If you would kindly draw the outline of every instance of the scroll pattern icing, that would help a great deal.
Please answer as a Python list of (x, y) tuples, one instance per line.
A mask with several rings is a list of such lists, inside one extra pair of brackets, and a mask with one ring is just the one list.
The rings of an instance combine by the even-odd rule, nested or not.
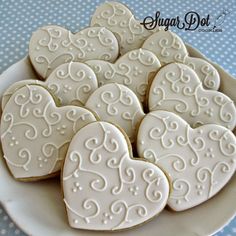
[[(235, 137), (231, 131), (221, 126), (215, 125), (206, 125), (193, 129), (183, 120), (178, 116), (173, 113), (165, 111), (154, 111), (147, 114), (142, 121), (139, 128), (137, 139), (137, 143), (138, 155), (147, 159), (161, 167), (166, 172), (170, 178), (172, 189), (168, 203), (173, 210), (180, 211), (188, 209), (202, 203), (213, 196), (224, 187), (235, 172), (236, 168), (236, 141)], [(155, 129), (155, 135), (152, 135), (154, 131)]]
[(81, 107), (69, 106), (57, 108), (51, 95), (42, 86), (34, 85), (26, 85), (15, 92), (6, 105), (2, 115), (1, 124), (1, 139), (4, 153), (4, 157), (13, 176), (20, 179), (35, 177), (40, 178), (59, 171), (69, 143), (74, 134), (82, 127), (88, 123), (96, 120), (93, 114), (89, 111)]
[(145, 101), (145, 97), (148, 85), (148, 84), (153, 77), (156, 72), (161, 65), (157, 57), (151, 52), (147, 50), (143, 49), (137, 49), (129, 52), (119, 58), (114, 64), (106, 62), (99, 60), (91, 60), (86, 62), (94, 71), (97, 77), (99, 85), (103, 85), (109, 83), (117, 83), (125, 85), (133, 91), (137, 96), (142, 103)]
[(95, 91), (89, 98), (84, 106), (94, 111), (101, 120), (111, 122), (118, 125), (125, 131), (129, 138), (131, 142), (135, 142), (135, 134), (139, 124), (144, 115), (143, 109), (138, 99), (134, 93), (130, 89), (123, 85), (114, 83), (110, 83), (102, 86)]
[(130, 10), (123, 4), (118, 2), (105, 2), (98, 7), (94, 13), (91, 20), (91, 26), (101, 26), (105, 27), (114, 33), (117, 37), (120, 47), (121, 56), (122, 55), (131, 50), (136, 49), (141, 47), (144, 40), (150, 36), (155, 30), (146, 30), (134, 16)]
[(90, 95), (98, 86), (96, 75), (90, 67), (83, 63), (77, 62), (70, 62), (61, 65), (56, 68), (45, 81), (35, 80), (25, 80), (19, 81), (11, 85), (4, 93), (2, 97), (2, 109), (3, 109), (13, 93), (18, 89), (25, 85), (38, 84), (43, 86), (48, 89), (51, 93), (57, 97), (61, 105), (84, 105)]
[(212, 123), (222, 125), (229, 129), (233, 130), (236, 124), (236, 111), (235, 106), (232, 100), (224, 94), (217, 91), (210, 91), (204, 89), (196, 73), (189, 67), (183, 64), (177, 63), (171, 63), (159, 70), (154, 79), (150, 87), (148, 102), (148, 106), (151, 111), (156, 110), (167, 110), (176, 113), (184, 119), (193, 127), (199, 126), (199, 125)]
[(29, 46), (29, 55), (32, 63), (35, 69), (39, 75), (43, 78), (47, 78), (54, 69), (60, 65), (72, 61), (79, 62), (83, 62), (90, 59), (100, 59), (113, 62), (117, 58), (118, 54), (118, 43), (114, 35), (110, 31), (103, 27), (92, 27), (86, 28), (75, 34), (73, 34), (69, 31), (61, 27), (52, 25), (50, 26), (45, 26), (41, 28), (34, 32), (31, 38)]
[(169, 31), (160, 30), (160, 31), (153, 34), (146, 40), (142, 46), (142, 48), (146, 49), (151, 51), (158, 57), (162, 64), (166, 64), (174, 62), (183, 63), (191, 67), (195, 71), (202, 83), (205, 89), (214, 90), (218, 90), (220, 85), (220, 77), (218, 71), (209, 63), (205, 60), (200, 58), (190, 57), (187, 50), (185, 45), (181, 38), (173, 32)]
[[(128, 148), (127, 142), (120, 130), (113, 125), (106, 122), (102, 121), (91, 123), (80, 130), (73, 139), (69, 147), (63, 170), (63, 178), (64, 200), (67, 210), (68, 217), (70, 225), (75, 228), (99, 230), (117, 230), (132, 227), (146, 221), (161, 211), (164, 207), (168, 197), (169, 188), (167, 179), (162, 171), (156, 166), (150, 163), (131, 159)], [(90, 203), (87, 207), (84, 203)]]

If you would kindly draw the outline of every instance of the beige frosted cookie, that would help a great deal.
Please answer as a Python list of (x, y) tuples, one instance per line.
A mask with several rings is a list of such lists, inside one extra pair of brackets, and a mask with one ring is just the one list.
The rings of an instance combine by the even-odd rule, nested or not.
[(39, 85), (43, 86), (44, 82), (39, 80), (33, 79), (26, 79), (28, 80), (24, 80), (18, 81), (9, 86), (4, 92), (1, 98), (1, 107), (3, 111), (5, 107), (11, 96), (20, 88), (26, 85)]
[(111, 122), (121, 127), (125, 131), (131, 142), (135, 142), (135, 134), (137, 130), (139, 124), (144, 115), (143, 109), (136, 95), (130, 89), (123, 85), (114, 83), (103, 85), (103, 86), (94, 91), (86, 102), (85, 107), (91, 110), (96, 113), (100, 120)]
[(110, 83), (117, 83), (125, 85), (133, 91), (138, 97), (141, 102), (144, 102), (149, 81), (153, 78), (156, 72), (161, 66), (159, 61), (157, 57), (151, 52), (147, 50), (143, 49), (137, 49), (127, 53), (119, 58), (114, 64), (105, 61), (99, 60), (91, 60), (86, 62), (94, 71), (97, 77), (99, 85)]
[(183, 41), (178, 35), (173, 32), (161, 30), (155, 33), (154, 33), (143, 43), (142, 48), (152, 51), (158, 58), (162, 64), (166, 64), (174, 62), (180, 62), (190, 66), (193, 70), (194, 69), (202, 83), (204, 88), (212, 90), (218, 90), (220, 85), (220, 77), (218, 71), (209, 63), (206, 60), (198, 58), (190, 57)]
[(132, 158), (130, 144), (122, 132), (115, 126), (106, 122), (101, 121), (91, 123), (79, 130), (72, 140), (69, 147), (63, 168), (61, 181), (63, 186), (64, 200), (70, 226), (74, 228), (92, 230), (115, 231), (129, 228), (143, 223), (152, 218), (161, 212), (165, 206), (169, 195), (169, 184), (167, 178), (160, 168), (153, 164), (145, 161)]
[(54, 175), (59, 172), (63, 161), (65, 157), (68, 146), (74, 134), (85, 125), (97, 119), (91, 112), (86, 109), (81, 107), (71, 106), (57, 107), (52, 97), (47, 90), (41, 86), (35, 85), (26, 85), (15, 92), (10, 98), (3, 111), (1, 119), (1, 140), (5, 160), (10, 171), (15, 178), (24, 181), (32, 181), (47, 178)]
[(98, 84), (96, 76), (92, 69), (87, 65), (83, 63), (77, 62), (70, 62), (61, 65), (56, 68), (45, 81), (33, 80), (27, 80), (19, 81), (11, 85), (4, 93), (2, 97), (2, 109), (3, 109), (11, 96), (16, 90), (25, 85), (30, 84), (39, 84), (45, 87), (57, 97), (62, 105), (68, 105), (72, 104), (77, 105), (84, 105), (90, 95), (98, 86)]
[(218, 90), (220, 85), (220, 77), (218, 72), (211, 64), (207, 62), (203, 59), (194, 57), (186, 57), (184, 64), (185, 64), (192, 68), (196, 73), (201, 81), (203, 86), (205, 89), (214, 90)]
[(234, 103), (231, 99), (224, 94), (217, 91), (205, 90), (202, 86), (202, 84), (194, 70), (184, 64), (178, 63), (171, 63), (161, 68), (156, 75), (150, 86), (148, 100), (148, 107), (150, 111), (157, 110), (165, 110), (173, 112), (185, 119), (193, 128), (200, 125), (213, 123), (224, 126), (229, 129), (233, 130), (236, 124), (236, 111)]
[(219, 192), (228, 182), (235, 172), (236, 166), (236, 140), (234, 134), (229, 130), (221, 126), (210, 124), (193, 129), (182, 119), (173, 113), (164, 111), (154, 111), (147, 114), (142, 121), (139, 128), (137, 139), (137, 145), (138, 155), (143, 157), (159, 166), (168, 174), (171, 184), (171, 192), (168, 201), (170, 208), (176, 211), (180, 211), (188, 209), (198, 205), (209, 199)]
[(106, 2), (98, 6), (92, 17), (90, 26), (101, 26), (105, 27), (111, 31), (115, 34), (118, 40), (120, 48), (121, 55), (122, 55), (131, 50), (140, 48), (145, 40), (155, 31), (159, 29), (152, 30), (148, 30), (143, 27), (140, 23), (140, 21), (136, 20), (133, 14), (124, 4), (117, 2)]
[(53, 25), (49, 25), (38, 29), (36, 32), (34, 32), (30, 40), (29, 47), (29, 53), (30, 59), (37, 73), (43, 78), (47, 78), (54, 69), (60, 65), (72, 61), (76, 61), (83, 62), (90, 59), (99, 59), (106, 60), (112, 62), (117, 58), (119, 52), (117, 39), (115, 37), (112, 32), (103, 27), (90, 27), (86, 28), (75, 34), (73, 34), (68, 30), (58, 26)]

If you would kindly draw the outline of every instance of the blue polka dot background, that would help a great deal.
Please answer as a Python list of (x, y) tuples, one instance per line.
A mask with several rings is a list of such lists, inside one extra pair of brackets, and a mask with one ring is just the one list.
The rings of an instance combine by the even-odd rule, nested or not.
[[(90, 22), (90, 18), (96, 7), (104, 1), (98, 0), (37, 0), (0, 0), (0, 74), (11, 65), (27, 55), (29, 40), (33, 31), (43, 25), (54, 24), (62, 26), (74, 32), (78, 31), (84, 27), (88, 26)], [(155, 17), (156, 11), (160, 11), (162, 17), (169, 18), (179, 16), (183, 18), (188, 11), (194, 11), (203, 17), (210, 15), (210, 21), (214, 22), (220, 16), (224, 15), (224, 20), (220, 27), (223, 32), (205, 32), (180, 30), (176, 28), (172, 28), (185, 42), (190, 44), (199, 50), (211, 60), (222, 66), (228, 72), (236, 78), (236, 0), (190, 0), (186, 1), (182, 0), (151, 0), (147, 1), (143, 0), (122, 0), (132, 11), (137, 19), (143, 20), (148, 15)], [(0, 206), (0, 235), (26, 235), (19, 230)], [(215, 235), (222, 236), (231, 236), (236, 235), (236, 217), (231, 223)]]

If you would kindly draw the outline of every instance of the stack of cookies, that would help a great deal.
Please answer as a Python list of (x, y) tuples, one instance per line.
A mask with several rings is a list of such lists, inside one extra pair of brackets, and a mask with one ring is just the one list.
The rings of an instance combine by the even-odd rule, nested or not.
[(61, 27), (52, 25), (43, 27), (34, 32), (29, 43), (29, 57), (32, 65), (38, 76), (37, 80), (28, 78), (13, 84), (6, 90), (2, 97), (1, 140), (6, 166), (16, 180), (28, 182), (60, 176), (65, 205), (70, 226), (79, 229), (111, 231), (131, 228), (147, 221), (160, 213), (167, 205), (174, 211), (183, 211), (203, 203), (219, 192), (236, 172), (236, 140), (232, 131), (236, 125), (236, 109), (233, 101), (223, 93), (219, 92), (220, 78), (218, 71), (207, 60), (191, 57), (182, 39), (172, 32), (160, 28), (150, 31), (144, 28), (127, 7), (118, 2), (107, 2), (98, 7), (92, 17), (91, 25), (75, 34)]

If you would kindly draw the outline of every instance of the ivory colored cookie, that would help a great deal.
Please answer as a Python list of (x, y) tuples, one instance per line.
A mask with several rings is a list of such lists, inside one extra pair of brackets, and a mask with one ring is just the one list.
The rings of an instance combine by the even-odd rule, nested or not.
[(161, 66), (159, 61), (157, 57), (151, 52), (147, 50), (143, 49), (137, 49), (127, 53), (119, 58), (114, 64), (107, 62), (99, 60), (92, 60), (85, 62), (95, 71), (98, 81), (99, 85), (101, 85), (114, 82), (125, 85), (131, 89), (138, 97), (141, 102), (144, 102), (147, 88), (148, 87), (148, 83), (153, 77), (156, 72)]
[(192, 68), (196, 73), (201, 81), (203, 86), (205, 89), (214, 90), (218, 90), (220, 85), (220, 77), (218, 71), (209, 63), (204, 60), (204, 59), (192, 57), (186, 57), (184, 64), (185, 64)]
[(133, 159), (130, 150), (129, 144), (126, 138), (116, 126), (106, 122), (101, 121), (89, 124), (81, 129), (73, 138), (68, 150), (62, 174), (62, 179), (65, 203), (70, 226), (74, 228), (92, 230), (114, 231), (129, 228), (143, 223), (160, 213), (165, 206), (169, 195), (169, 183), (164, 173), (156, 165), (142, 160)]
[(85, 125), (96, 120), (93, 114), (85, 108), (73, 106), (56, 107), (54, 100), (47, 90), (40, 86), (36, 85), (28, 85), (19, 89), (13, 94), (3, 110), (1, 121), (1, 139), (4, 156), (9, 169), (12, 174), (16, 179), (29, 181), (47, 178), (54, 175), (60, 170), (63, 159), (64, 160), (68, 146), (74, 134)]
[(148, 38), (154, 31), (148, 30), (143, 27), (140, 23), (140, 21), (136, 20), (132, 12), (125, 5), (118, 2), (105, 2), (100, 5), (96, 10), (91, 20), (91, 26), (101, 26), (105, 27), (111, 31), (115, 34), (118, 40), (120, 48), (121, 55), (122, 55), (131, 50), (140, 48), (147, 37)]
[(29, 80), (24, 80), (18, 81), (9, 86), (4, 92), (1, 99), (1, 106), (2, 110), (4, 109), (11, 96), (20, 88), (26, 85), (40, 85), (42, 86), (44, 84), (43, 81), (38, 80), (34, 79), (27, 79)]
[(143, 109), (136, 95), (128, 88), (126, 86), (114, 83), (110, 83), (112, 84), (107, 84), (99, 88), (90, 96), (85, 105), (88, 108), (97, 114), (97, 115), (101, 120), (111, 122), (119, 126), (125, 131), (129, 138), (131, 142), (135, 142), (135, 134), (139, 124), (144, 115)]
[(202, 86), (202, 84), (194, 70), (184, 64), (178, 63), (171, 63), (160, 69), (156, 75), (150, 87), (148, 101), (148, 106), (150, 111), (157, 110), (165, 110), (173, 112), (185, 119), (192, 127), (200, 126), (199, 125), (212, 123), (224, 126), (229, 129), (233, 130), (236, 124), (236, 110), (233, 101), (228, 97), (222, 93), (215, 91), (205, 90)]
[(142, 48), (152, 51), (158, 58), (161, 62), (163, 64), (167, 64), (173, 62), (184, 62), (186, 57), (188, 57), (188, 52), (186, 48), (184, 43), (178, 35), (173, 32), (169, 31), (161, 30), (153, 34), (143, 43)]
[(138, 133), (137, 142), (138, 155), (143, 157), (157, 164), (169, 175), (172, 190), (169, 197), (168, 204), (173, 210), (178, 211), (186, 210), (202, 203), (209, 199), (219, 192), (227, 183), (235, 172), (236, 164), (236, 140), (234, 134), (224, 127), (212, 124), (203, 126), (193, 129), (182, 119), (173, 113), (162, 111), (154, 111), (145, 116), (140, 125)]
[(110, 31), (103, 27), (92, 27), (86, 28), (75, 34), (73, 34), (69, 31), (61, 27), (53, 25), (45, 26), (41, 28), (34, 32), (30, 40), (29, 47), (29, 53), (30, 59), (35, 69), (39, 75), (43, 78), (47, 78), (52, 71), (57, 67), (62, 64), (72, 61), (76, 61), (83, 62), (90, 59), (101, 59), (106, 60), (112, 62), (117, 58), (118, 54), (118, 44), (117, 40), (114, 35)]
[(25, 85), (30, 84), (39, 84), (47, 88), (51, 92), (56, 95), (62, 105), (68, 105), (73, 104), (80, 105), (84, 105), (90, 95), (98, 86), (96, 75), (90, 67), (83, 63), (77, 62), (69, 62), (71, 63), (66, 63), (59, 66), (52, 72), (45, 82), (37, 80), (27, 80), (19, 81), (11, 85), (4, 93), (2, 99), (2, 109), (4, 108), (11, 95), (19, 88)]
[(194, 69), (202, 83), (204, 88), (212, 90), (218, 90), (220, 85), (220, 77), (218, 72), (211, 64), (204, 60), (199, 58), (189, 57), (188, 53), (184, 43), (180, 37), (173, 32), (169, 31), (160, 30), (149, 37), (143, 44), (142, 48), (152, 51), (159, 59), (162, 64), (166, 64), (174, 62), (180, 62), (190, 66), (193, 70)]

